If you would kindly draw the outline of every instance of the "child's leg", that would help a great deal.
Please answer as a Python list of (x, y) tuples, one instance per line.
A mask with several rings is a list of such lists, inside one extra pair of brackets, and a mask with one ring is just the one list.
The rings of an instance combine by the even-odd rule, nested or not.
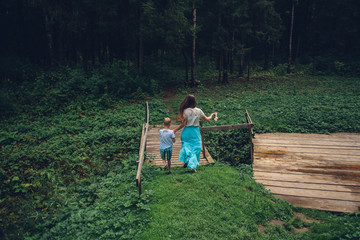
[(166, 156), (167, 154), (165, 150), (164, 154), (163, 163), (164, 169), (166, 166)]
[(171, 164), (171, 159), (168, 159), (168, 171), (170, 174), (171, 170), (170, 172)]
[(172, 148), (170, 148), (167, 152), (168, 167), (168, 173), (171, 173), (170, 169), (171, 167), (171, 162), (172, 152)]
[(166, 165), (166, 151), (162, 150), (160, 150), (160, 153), (163, 164), (163, 167), (167, 166)]

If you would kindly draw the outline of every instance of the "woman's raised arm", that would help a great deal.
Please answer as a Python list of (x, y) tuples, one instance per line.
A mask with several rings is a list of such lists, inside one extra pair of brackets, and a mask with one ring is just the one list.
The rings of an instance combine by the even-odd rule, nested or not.
[(212, 117), (218, 113), (215, 112), (213, 113), (208, 117), (205, 115), (202, 117), (203, 120), (209, 122), (212, 118)]

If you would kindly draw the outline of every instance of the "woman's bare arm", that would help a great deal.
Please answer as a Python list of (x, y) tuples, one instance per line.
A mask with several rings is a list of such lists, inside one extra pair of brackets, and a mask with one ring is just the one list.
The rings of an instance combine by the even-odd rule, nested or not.
[(202, 117), (203, 120), (209, 122), (212, 118), (212, 117), (218, 113), (215, 112), (213, 113), (208, 117), (205, 115)]
[(174, 134), (179, 130), (183, 128), (185, 126), (186, 126), (187, 119), (185, 118), (179, 126), (173, 130)]

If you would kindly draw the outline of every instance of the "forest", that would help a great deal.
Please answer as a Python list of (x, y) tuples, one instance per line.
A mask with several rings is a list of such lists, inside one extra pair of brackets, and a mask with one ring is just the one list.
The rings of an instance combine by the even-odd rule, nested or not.
[[(158, 167), (145, 164), (142, 175), (144, 193), (139, 195), (135, 185), (136, 165), (144, 116), (144, 102), (149, 102), (151, 124), (162, 124), (163, 117), (176, 116), (180, 102), (189, 93), (196, 94), (200, 108), (208, 113), (218, 111), (220, 120), (209, 124), (222, 125), (244, 123), (243, 109), (247, 108), (254, 122), (254, 133), (280, 132), (329, 134), (335, 132), (360, 133), (360, 1), (310, 0), (81, 0), (66, 1), (51, 0), (1, 0), (0, 5), (0, 122), (0, 239), (299, 239), (360, 239), (359, 213), (343, 214), (298, 208), (276, 198), (253, 179), (247, 130), (205, 133), (206, 144), (216, 163), (212, 166), (202, 166), (197, 175), (189, 175), (181, 168), (169, 177)], [(185, 215), (182, 208), (175, 209), (165, 201), (178, 203), (172, 196), (180, 196), (198, 204)], [(194, 219), (198, 223), (188, 228), (182, 225)], [(283, 221), (283, 226), (270, 225), (271, 220)], [(299, 213), (314, 221), (299, 219)], [(298, 233), (299, 228), (308, 230)]]
[(98, 70), (106, 65), (135, 76), (138, 82), (135, 84), (127, 83), (125, 88), (120, 82), (130, 81), (123, 76), (116, 82), (106, 81), (103, 85), (112, 85), (112, 93), (109, 89), (101, 91), (117, 95), (126, 94), (127, 88), (134, 93), (138, 87), (148, 91), (155, 83), (162, 85), (166, 83), (195, 85), (202, 77), (201, 72), (208, 70), (218, 70), (218, 83), (227, 83), (229, 74), (236, 73), (241, 76), (258, 67), (266, 70), (274, 66), (297, 64), (310, 64), (314, 70), (325, 71), (358, 72), (359, 52), (359, 3), (355, 0), (338, 1), (332, 0), (257, 0), (195, 1), (127, 0), (117, 1), (112, 0), (98, 1), (91, 0), (59, 1), (24, 0), (14, 1), (3, 0), (0, 6), (0, 13), (2, 36), (0, 43), (3, 47), (0, 54), (2, 83), (6, 85), (5, 79), (18, 82), (31, 81), (39, 70), (51, 70), (66, 66), (73, 70), (85, 70), (87, 73)]

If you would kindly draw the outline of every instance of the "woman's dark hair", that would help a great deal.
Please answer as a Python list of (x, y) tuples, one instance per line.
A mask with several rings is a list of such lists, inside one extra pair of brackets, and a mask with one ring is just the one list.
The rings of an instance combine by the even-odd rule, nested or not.
[(191, 94), (189, 94), (181, 103), (179, 109), (179, 115), (178, 117), (180, 121), (183, 121), (184, 119), (183, 113), (186, 108), (192, 108), (196, 107), (197, 104), (195, 96)]

